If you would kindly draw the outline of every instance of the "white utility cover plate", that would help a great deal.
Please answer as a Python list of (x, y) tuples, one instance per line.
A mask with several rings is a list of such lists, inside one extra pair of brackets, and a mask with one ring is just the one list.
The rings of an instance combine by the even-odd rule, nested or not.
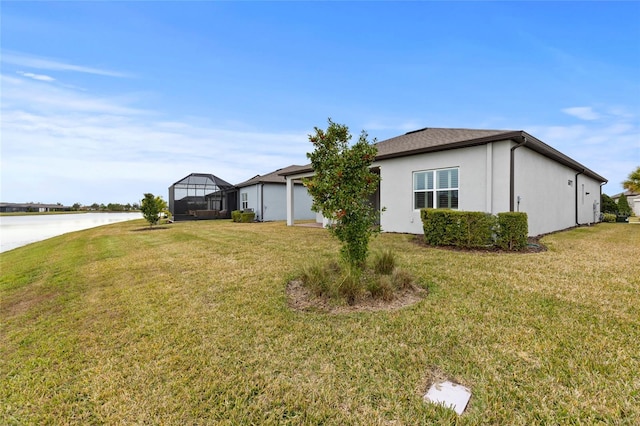
[(423, 396), (425, 401), (437, 404), (441, 404), (448, 408), (452, 409), (459, 415), (463, 413), (471, 396), (471, 390), (461, 385), (453, 383), (449, 381), (433, 384), (426, 394)]

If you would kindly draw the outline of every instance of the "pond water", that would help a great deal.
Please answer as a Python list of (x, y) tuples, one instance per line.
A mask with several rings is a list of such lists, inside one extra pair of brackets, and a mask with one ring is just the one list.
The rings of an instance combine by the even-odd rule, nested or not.
[(118, 222), (143, 218), (140, 212), (135, 213), (96, 213), (35, 215), (13, 216), (0, 216), (0, 253), (25, 245), (67, 233)]

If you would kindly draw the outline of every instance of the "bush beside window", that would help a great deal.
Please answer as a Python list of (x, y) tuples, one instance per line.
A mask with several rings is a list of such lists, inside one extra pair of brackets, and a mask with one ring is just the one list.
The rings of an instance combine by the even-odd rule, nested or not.
[(466, 248), (479, 248), (493, 245), (493, 230), (495, 221), (494, 217), (489, 214), (480, 212), (469, 212), (439, 209), (421, 209), (421, 215), (426, 243), (433, 245), (437, 245), (452, 246)]
[(497, 223), (498, 225), (496, 237), (496, 245), (505, 250), (521, 250), (525, 248), (527, 244), (528, 226), (528, 218), (526, 213), (516, 212), (505, 212), (497, 214)]
[(479, 248), (498, 247), (508, 250), (520, 250), (527, 246), (528, 225), (526, 213), (511, 212), (498, 214), (497, 216), (482, 212), (472, 212), (437, 209), (422, 209), (421, 211), (425, 240), (427, 244), (437, 246), (451, 246), (463, 248)]
[(233, 222), (237, 222), (246, 223), (253, 222), (255, 219), (255, 212), (251, 211), (247, 211), (235, 210), (231, 213), (232, 220)]

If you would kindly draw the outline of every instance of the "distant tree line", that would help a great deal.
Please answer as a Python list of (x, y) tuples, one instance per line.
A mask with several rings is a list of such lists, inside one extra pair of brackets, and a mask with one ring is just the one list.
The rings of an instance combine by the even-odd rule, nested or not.
[(94, 203), (90, 205), (83, 205), (80, 203), (74, 203), (71, 208), (72, 211), (93, 211), (116, 212), (121, 212), (136, 211), (140, 210), (140, 206), (137, 202), (132, 204), (128, 203), (126, 204), (114, 203), (102, 204)]

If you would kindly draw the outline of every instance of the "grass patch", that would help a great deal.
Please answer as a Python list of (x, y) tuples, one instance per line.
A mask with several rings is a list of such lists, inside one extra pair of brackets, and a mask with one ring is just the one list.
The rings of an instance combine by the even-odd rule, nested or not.
[[(229, 221), (176, 222), (161, 232), (134, 232), (145, 224), (143, 220), (119, 223), (60, 236), (0, 254), (0, 424), (8, 424), (356, 424), (640, 424), (640, 309), (637, 302), (639, 289), (640, 227), (606, 223), (545, 236), (546, 252), (525, 254), (469, 253), (420, 247), (408, 235), (382, 234), (371, 242), (372, 252), (393, 251), (398, 267), (429, 286), (429, 296), (409, 308), (387, 312), (351, 312), (337, 315), (293, 311), (287, 306), (286, 286), (313, 258), (321, 265), (338, 256), (339, 246), (326, 230), (273, 223), (234, 224)], [(434, 377), (444, 377), (472, 388), (473, 395), (466, 413), (458, 419), (446, 409), (424, 404), (421, 397)]]

